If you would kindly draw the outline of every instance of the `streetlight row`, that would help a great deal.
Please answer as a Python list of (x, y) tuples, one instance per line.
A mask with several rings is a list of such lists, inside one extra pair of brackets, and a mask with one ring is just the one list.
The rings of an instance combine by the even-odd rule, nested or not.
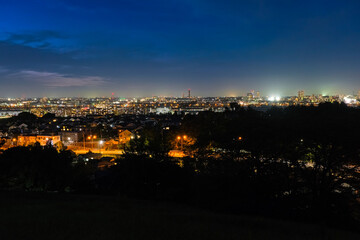
[(91, 139), (96, 139), (98, 137), (95, 135), (92, 135), (88, 136), (89, 141)]
[[(181, 136), (177, 136), (177, 140), (181, 140), (182, 137), (185, 141), (187, 139), (187, 135), (183, 135), (181, 138)], [(238, 138), (239, 142), (240, 141), (243, 139), (240, 135)]]
[[(187, 138), (186, 134), (185, 136), (184, 134), (183, 139), (186, 140)], [(180, 140), (181, 138), (181, 136), (178, 136), (177, 139)]]

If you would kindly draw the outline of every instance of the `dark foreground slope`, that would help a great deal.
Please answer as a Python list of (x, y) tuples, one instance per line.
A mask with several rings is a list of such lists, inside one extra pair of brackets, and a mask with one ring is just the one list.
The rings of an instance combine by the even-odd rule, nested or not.
[(88, 239), (180, 239), (360, 239), (360, 235), (340, 230), (330, 229), (322, 226), (293, 223), (250, 216), (241, 216), (221, 215), (180, 205), (147, 201), (132, 200), (118, 197), (64, 195), (56, 194), (0, 193), (0, 229), (1, 239), (49, 239), (54, 240), (61, 239)]

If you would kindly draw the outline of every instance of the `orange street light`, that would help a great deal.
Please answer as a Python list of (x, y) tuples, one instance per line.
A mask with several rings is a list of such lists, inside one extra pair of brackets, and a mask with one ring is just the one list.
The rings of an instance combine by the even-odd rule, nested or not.
[(185, 139), (186, 141), (187, 137), (186, 134), (185, 136), (184, 134), (183, 139)]
[(93, 139), (96, 139), (98, 137), (95, 135), (94, 134)]
[(242, 139), (242, 137), (238, 137), (238, 140), (241, 141)]
[(179, 136), (176, 138), (179, 140), (182, 138)]

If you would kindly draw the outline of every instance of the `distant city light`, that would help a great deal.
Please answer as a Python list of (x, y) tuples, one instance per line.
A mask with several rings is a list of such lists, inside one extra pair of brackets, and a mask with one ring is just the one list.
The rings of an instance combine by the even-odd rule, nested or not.
[(356, 103), (356, 99), (350, 96), (345, 96), (347, 97), (343, 97), (345, 98), (343, 99), (346, 104), (352, 104)]
[(274, 101), (280, 101), (281, 99), (281, 97), (279, 96), (270, 96), (268, 99), (268, 100), (273, 102)]

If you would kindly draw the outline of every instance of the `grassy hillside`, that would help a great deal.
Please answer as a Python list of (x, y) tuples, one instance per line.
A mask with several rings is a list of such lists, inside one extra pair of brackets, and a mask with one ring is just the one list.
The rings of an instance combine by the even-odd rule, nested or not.
[(329, 229), (321, 226), (300, 224), (249, 216), (234, 216), (217, 214), (176, 204), (134, 200), (117, 197), (67, 195), (52, 194), (0, 193), (0, 232), (2, 240), (13, 239), (61, 240), (84, 239), (90, 240), (101, 239), (189, 239), (308, 239), (360, 239), (360, 235), (339, 230)]

